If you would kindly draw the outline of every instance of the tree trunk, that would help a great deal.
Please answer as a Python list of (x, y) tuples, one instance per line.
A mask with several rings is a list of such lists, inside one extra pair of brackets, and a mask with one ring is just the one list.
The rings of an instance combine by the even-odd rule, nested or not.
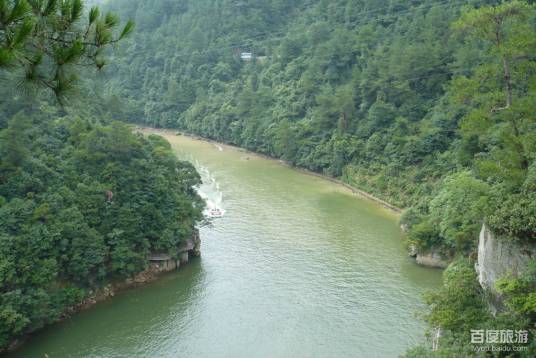
[(504, 55), (502, 60), (503, 64), (503, 69), (504, 73), (503, 76), (505, 84), (503, 85), (505, 86), (506, 102), (505, 109), (510, 108), (510, 107), (512, 103), (512, 89), (510, 71), (509, 65), (508, 61)]

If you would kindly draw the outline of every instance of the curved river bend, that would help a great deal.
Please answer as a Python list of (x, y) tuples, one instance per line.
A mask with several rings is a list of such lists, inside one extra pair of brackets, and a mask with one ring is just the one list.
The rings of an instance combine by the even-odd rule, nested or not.
[(121, 293), (114, 298), (34, 335), (22, 348), (14, 353), (16, 357), (136, 357), (395, 357), (422, 339), (423, 326), (414, 313), (422, 308), (421, 293), (440, 284), (440, 271), (418, 267), (406, 256), (395, 216), (377, 205), (354, 195), (347, 189), (323, 179), (297, 172), (275, 161), (262, 158), (236, 149), (173, 135), (165, 134), (182, 159), (192, 160), (202, 171), (206, 183), (202, 189), (213, 202), (225, 210), (224, 218), (214, 219), (212, 227), (201, 228), (202, 258), (146, 286)]

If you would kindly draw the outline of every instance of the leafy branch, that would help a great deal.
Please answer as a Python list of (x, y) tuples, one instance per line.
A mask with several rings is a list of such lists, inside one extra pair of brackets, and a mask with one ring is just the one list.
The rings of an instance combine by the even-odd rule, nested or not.
[(77, 66), (88, 66), (101, 70), (107, 63), (107, 49), (122, 40), (133, 32), (134, 23), (130, 20), (119, 30), (120, 20), (118, 16), (110, 12), (102, 14), (97, 6), (93, 7), (85, 14), (82, 0), (0, 0), (0, 69), (11, 73), (22, 70), (23, 76), (18, 85), (31, 85), (50, 89), (61, 103), (65, 96), (78, 79)]

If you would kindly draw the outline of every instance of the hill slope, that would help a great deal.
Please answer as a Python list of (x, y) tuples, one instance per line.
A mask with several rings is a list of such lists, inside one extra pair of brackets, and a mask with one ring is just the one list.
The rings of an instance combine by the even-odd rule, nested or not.
[[(409, 242), (422, 252), (433, 250), (449, 257), (474, 257), (478, 233), (484, 219), (505, 240), (534, 241), (536, 235), (535, 139), (536, 85), (536, 32), (535, 9), (531, 2), (512, 1), (493, 8), (497, 1), (386, 0), (250, 1), (220, 1), (118, 0), (110, 5), (138, 22), (137, 32), (111, 71), (113, 77), (107, 84), (107, 94), (122, 98), (123, 104), (114, 108), (114, 117), (149, 125), (175, 128), (280, 158), (292, 164), (338, 178), (407, 209), (402, 221), (409, 229)], [(429, 321), (464, 335), (468, 324), (486, 319), (471, 263), (463, 261), (447, 278), (445, 293), (457, 285), (467, 287), (467, 296), (430, 300), (437, 316), (429, 315)], [(512, 300), (528, 300), (536, 286), (530, 279), (509, 290)], [(515, 309), (509, 313), (524, 323), (534, 321), (534, 308)], [(441, 312), (444, 308), (449, 317), (469, 317), (463, 322), (450, 322)], [(252, 53), (252, 60), (241, 58), (241, 53)], [(462, 307), (475, 310), (463, 312)]]

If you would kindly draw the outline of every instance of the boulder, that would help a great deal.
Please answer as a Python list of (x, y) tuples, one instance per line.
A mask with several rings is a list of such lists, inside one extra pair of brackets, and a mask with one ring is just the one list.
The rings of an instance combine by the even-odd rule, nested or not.
[(449, 262), (436, 252), (430, 251), (422, 253), (417, 253), (416, 256), (416, 260), (417, 264), (429, 267), (440, 268), (446, 268), (449, 264)]

